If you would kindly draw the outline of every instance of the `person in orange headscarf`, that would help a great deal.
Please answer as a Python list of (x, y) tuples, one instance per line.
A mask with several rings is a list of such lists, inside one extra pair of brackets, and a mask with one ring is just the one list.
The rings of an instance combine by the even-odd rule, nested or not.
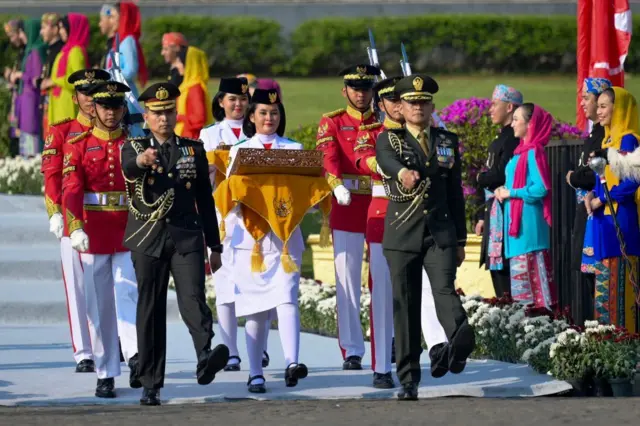
[(162, 54), (166, 62), (171, 65), (171, 70), (169, 80), (178, 86), (181, 94), (177, 103), (177, 123), (175, 131), (177, 135), (198, 140), (201, 129), (212, 122), (211, 100), (207, 88), (209, 77), (208, 61), (205, 52), (193, 46), (189, 46), (185, 37), (180, 33), (164, 33), (162, 41)]

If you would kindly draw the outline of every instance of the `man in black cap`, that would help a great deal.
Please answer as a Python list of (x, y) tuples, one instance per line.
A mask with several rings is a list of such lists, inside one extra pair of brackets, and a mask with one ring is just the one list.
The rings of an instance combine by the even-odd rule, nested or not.
[(181, 93), (176, 86), (168, 82), (153, 84), (140, 95), (139, 101), (145, 103), (145, 119), (151, 131), (150, 137), (129, 139), (122, 149), (122, 165), (129, 192), (129, 216), (124, 244), (131, 249), (139, 290), (137, 320), (140, 379), (144, 387), (140, 405), (160, 405), (159, 389), (163, 387), (166, 357), (166, 302), (169, 274), (173, 275), (181, 314), (191, 334), (198, 359), (197, 370), (197, 382), (202, 385), (212, 383), (216, 373), (225, 367), (229, 356), (228, 347), (219, 345), (211, 351), (212, 328), (213, 318), (205, 298), (204, 242), (211, 250), (210, 263), (213, 273), (221, 267), (221, 246), (206, 156), (202, 142), (177, 136), (174, 132), (177, 117), (176, 99)]
[(466, 238), (465, 204), (462, 191), (461, 168), (457, 135), (430, 125), (433, 95), (438, 91), (437, 82), (425, 75), (413, 75), (396, 82), (395, 90), (401, 100), (401, 108), (405, 123), (405, 131), (380, 133), (376, 145), (376, 158), (384, 177), (384, 184), (390, 199), (386, 216), (383, 243), (384, 254), (388, 262), (393, 288), (397, 375), (403, 387), (397, 398), (403, 400), (415, 400), (418, 396), (418, 386), (421, 378), (420, 363), (421, 346), (420, 329), (422, 269), (426, 270), (433, 289), (437, 315), (450, 343), (440, 343), (430, 348), (431, 375), (439, 378), (448, 372), (461, 373), (475, 344), (473, 329), (469, 326), (466, 315), (454, 286), (456, 268), (464, 261)]
[(372, 107), (373, 89), (375, 78), (381, 74), (378, 68), (363, 63), (345, 68), (340, 73), (344, 83), (342, 94), (347, 101), (347, 107), (325, 114), (319, 123), (316, 148), (324, 152), (324, 167), (327, 180), (333, 191), (334, 196), (330, 217), (335, 263), (339, 338), (339, 343), (344, 359), (343, 370), (362, 370), (361, 361), (365, 350), (360, 318), (361, 276), (368, 208), (371, 200), (371, 178), (369, 173), (364, 174), (356, 168), (354, 148), (360, 126), (374, 124), (376, 120)]

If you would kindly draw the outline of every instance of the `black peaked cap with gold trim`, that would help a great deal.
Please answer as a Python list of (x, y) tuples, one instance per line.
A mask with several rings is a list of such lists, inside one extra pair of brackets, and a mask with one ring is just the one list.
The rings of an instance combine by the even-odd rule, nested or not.
[(125, 104), (125, 94), (130, 91), (129, 87), (125, 84), (115, 81), (109, 81), (96, 84), (86, 93), (93, 98), (94, 103), (95, 103), (107, 106), (120, 106)]
[(76, 90), (86, 94), (92, 89), (95, 84), (103, 83), (111, 80), (111, 75), (106, 71), (102, 69), (85, 69), (74, 72), (70, 75), (67, 80), (69, 84), (72, 84)]
[(230, 77), (232, 78), (221, 78), (219, 86), (219, 92), (230, 94), (241, 95), (248, 95), (249, 84), (246, 78)]
[(379, 68), (366, 64), (357, 64), (345, 68), (338, 74), (344, 78), (344, 84), (355, 89), (371, 89), (374, 84), (376, 76), (380, 76), (381, 72)]
[(181, 95), (179, 88), (172, 83), (166, 82), (158, 83), (150, 85), (138, 98), (138, 101), (145, 103), (145, 107), (152, 111), (162, 111), (176, 108), (176, 99)]
[(281, 102), (280, 96), (279, 96), (277, 91), (273, 89), (268, 90), (260, 89), (255, 89), (255, 90), (251, 98), (251, 102), (255, 104), (265, 104), (267, 105), (280, 104)]
[(396, 83), (404, 77), (398, 76), (393, 77), (387, 78), (375, 84), (373, 88), (375, 93), (381, 98), (392, 100), (398, 100), (399, 98), (395, 92), (395, 87)]
[(439, 87), (436, 81), (432, 78), (423, 74), (416, 74), (406, 77), (405, 77), (396, 83), (395, 88), (396, 95), (402, 100), (410, 102), (417, 101), (430, 101), (433, 99), (433, 95), (438, 92)]

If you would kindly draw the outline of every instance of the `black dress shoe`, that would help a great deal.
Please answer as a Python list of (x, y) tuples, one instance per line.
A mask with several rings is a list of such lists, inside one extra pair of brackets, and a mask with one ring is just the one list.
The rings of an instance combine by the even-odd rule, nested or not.
[[(248, 382), (247, 381), (248, 391), (251, 393), (266, 393), (266, 388), (265, 383), (266, 381), (263, 375), (257, 375), (252, 377), (250, 375)], [(252, 384), (252, 380), (253, 381), (258, 379), (262, 379), (262, 383)]]
[(344, 361), (343, 366), (343, 370), (362, 370), (361, 357), (357, 356), (350, 356)]
[(209, 385), (214, 379), (216, 374), (226, 366), (229, 358), (229, 350), (227, 346), (221, 344), (215, 347), (213, 350), (209, 349), (202, 352), (199, 357), (199, 361), (197, 367), (197, 382), (201, 385)]
[[(230, 356), (227, 364), (224, 368), (224, 371), (229, 372), (236, 372), (241, 370), (240, 364), (241, 360), (239, 356)], [(238, 361), (231, 364), (228, 362), (232, 360), (236, 360)]]
[(449, 370), (449, 348), (447, 343), (441, 343), (434, 346), (429, 350), (429, 354), (431, 367), (431, 373), (432, 377), (437, 378), (443, 377)]
[(396, 363), (396, 355), (395, 342), (395, 338), (392, 338), (392, 342), (391, 357), (391, 363), (394, 364)]
[(398, 400), (403, 401), (414, 401), (418, 400), (418, 384), (413, 382), (402, 385), (402, 388), (398, 394)]
[(140, 405), (145, 406), (161, 406), (160, 395), (160, 390), (156, 389), (144, 388), (142, 396), (140, 399)]
[(475, 334), (473, 329), (466, 320), (456, 331), (449, 345), (449, 371), (455, 374), (461, 373), (465, 368), (467, 359), (473, 351), (475, 347)]
[(305, 364), (298, 363), (300, 364), (293, 364), (289, 365), (285, 371), (285, 383), (287, 387), (294, 387), (298, 384), (298, 380), (306, 378), (308, 374), (308, 370)]
[(129, 359), (128, 366), (130, 370), (129, 382), (131, 388), (137, 389), (143, 387), (139, 377), (140, 375), (138, 356), (136, 353), (132, 358)]
[(108, 378), (104, 379), (98, 379), (95, 394), (96, 397), (103, 398), (115, 398), (116, 396), (115, 389), (115, 385), (114, 378)]
[(270, 360), (269, 354), (265, 351), (263, 351), (262, 366), (263, 368), (267, 368), (269, 366)]
[(379, 389), (391, 389), (395, 387), (395, 384), (393, 380), (391, 372), (387, 373), (378, 373), (374, 372), (373, 377), (373, 387)]
[(93, 360), (88, 359), (84, 359), (79, 362), (76, 367), (75, 372), (78, 373), (90, 373), (95, 372), (95, 365)]

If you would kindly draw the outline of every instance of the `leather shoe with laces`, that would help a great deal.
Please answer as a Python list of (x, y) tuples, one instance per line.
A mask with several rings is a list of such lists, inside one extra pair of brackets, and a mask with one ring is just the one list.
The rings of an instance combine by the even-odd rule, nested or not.
[(95, 365), (93, 360), (88, 359), (84, 359), (79, 362), (76, 367), (75, 372), (78, 373), (90, 373), (95, 372)]
[(140, 405), (145, 406), (157, 406), (161, 405), (160, 396), (160, 390), (156, 389), (144, 388), (143, 391), (142, 396), (140, 399)]
[(105, 379), (98, 379), (95, 394), (96, 397), (103, 398), (116, 398), (115, 389), (115, 385), (114, 378), (107, 378)]
[(385, 373), (378, 373), (374, 372), (373, 377), (373, 387), (379, 389), (391, 389), (395, 387), (395, 384), (393, 380), (391, 372)]
[(347, 357), (343, 364), (343, 370), (362, 370), (362, 364), (361, 357), (357, 356), (351, 356)]
[(215, 347), (213, 350), (209, 349), (202, 352), (199, 357), (199, 361), (197, 367), (197, 382), (201, 385), (209, 385), (214, 379), (216, 374), (225, 367), (228, 362), (229, 356), (229, 350), (227, 346), (221, 344)]
[(402, 388), (398, 394), (398, 400), (403, 401), (414, 401), (418, 400), (418, 384), (414, 382), (410, 382), (402, 385)]

